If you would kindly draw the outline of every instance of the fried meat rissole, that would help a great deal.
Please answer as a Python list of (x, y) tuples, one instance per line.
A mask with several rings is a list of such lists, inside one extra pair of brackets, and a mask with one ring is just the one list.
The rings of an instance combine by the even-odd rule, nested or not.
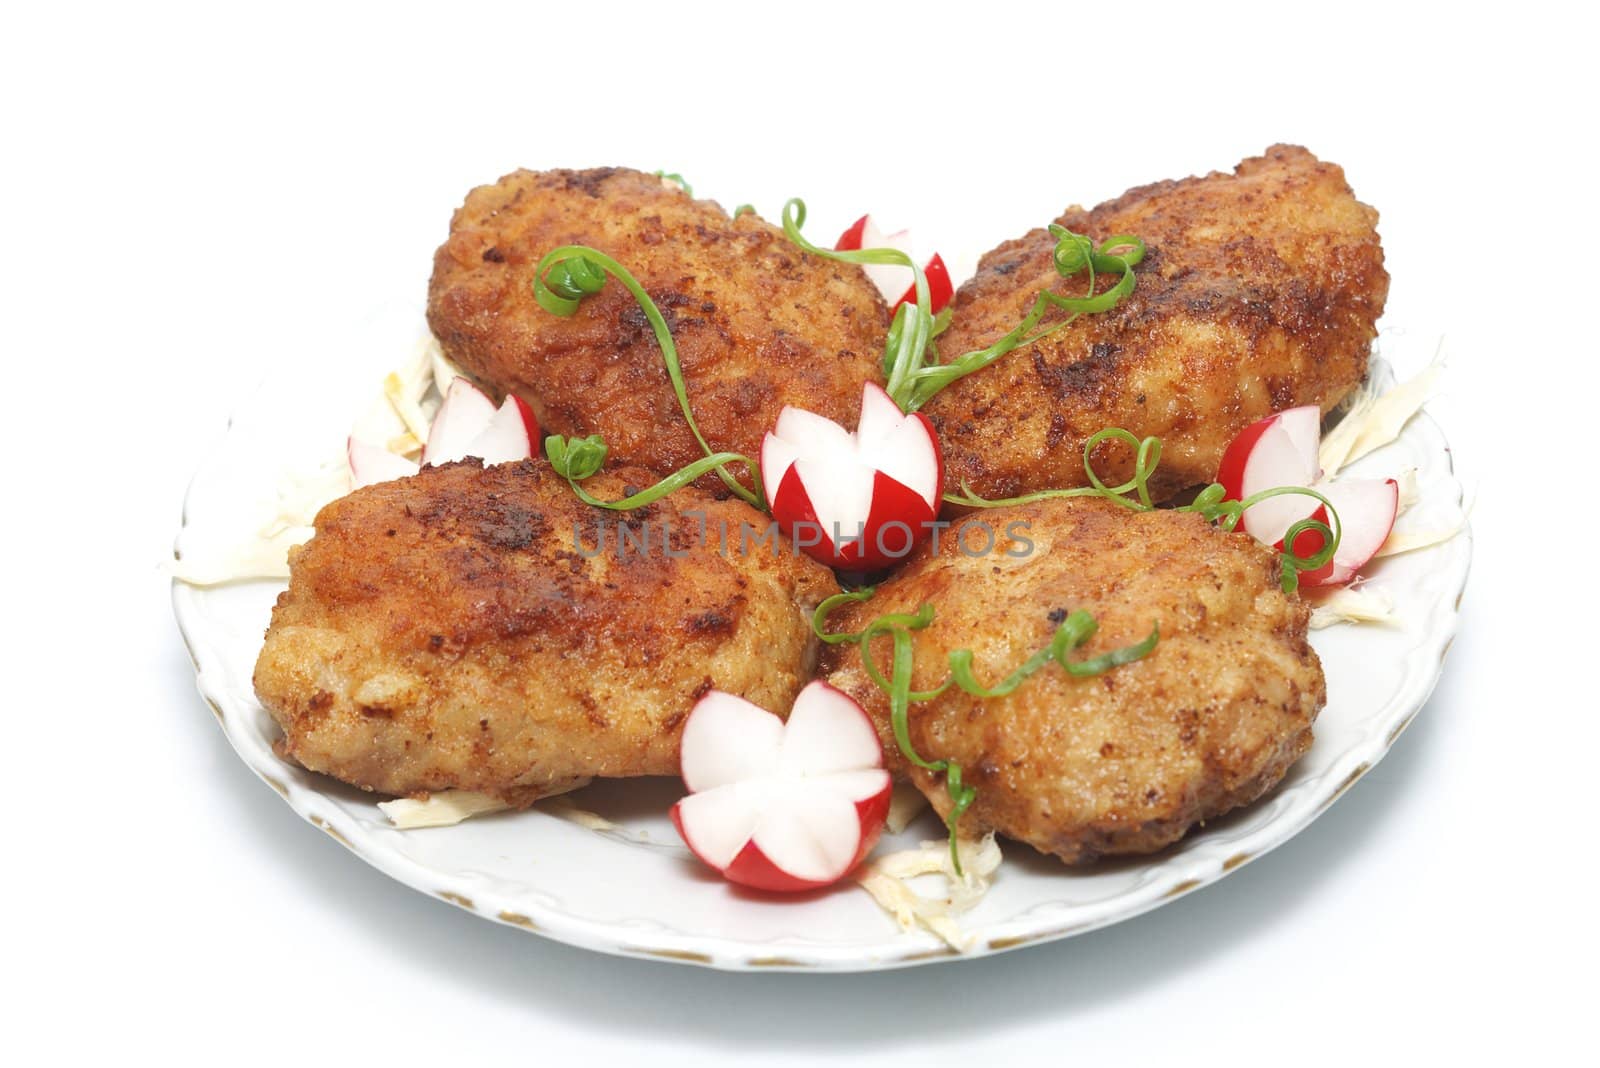
[(712, 201), (695, 201), (674, 185), (636, 170), (520, 171), (471, 192), (452, 220), (449, 238), (436, 254), (428, 301), (428, 322), (447, 356), (477, 379), (529, 402), (546, 431), (568, 435), (602, 434), (617, 459), (669, 474), (702, 456), (676, 401), (655, 335), (633, 297), (613, 278), (568, 319), (546, 312), (533, 298), (534, 271), (540, 257), (564, 244), (590, 245), (615, 258), (636, 277), (659, 307), (676, 341), (688, 395), (701, 430), (711, 447), (754, 456), (784, 405), (796, 405), (854, 427), (864, 381), (882, 382), (881, 362), (889, 315), (881, 296), (860, 268), (803, 253), (775, 227), (748, 212), (732, 219)]
[[(1134, 292), (1109, 312), (1090, 314), (949, 387), (923, 409), (942, 433), (948, 487), (954, 493), (964, 481), (981, 496), (998, 499), (1041, 489), (1084, 485), (1083, 448), (1091, 434), (1111, 426), (1162, 439), (1162, 465), (1150, 487), (1161, 497), (1214, 478), (1225, 446), (1247, 425), (1278, 410), (1315, 403), (1327, 411), (1361, 381), (1389, 288), (1373, 209), (1357, 201), (1338, 166), (1320, 161), (1302, 148), (1280, 145), (1239, 164), (1235, 171), (1139, 187), (1090, 211), (1071, 208), (1056, 222), (1097, 242), (1118, 234), (1136, 234), (1148, 245)], [(1087, 274), (1063, 279), (1052, 264), (1056, 238), (1041, 228), (988, 252), (954, 301), (952, 326), (940, 340), (941, 351), (953, 355), (990, 346), (1024, 317), (1043, 288), (1064, 296), (1083, 296)], [(1132, 455), (1124, 446), (1108, 444), (1097, 449), (1096, 470), (1111, 483), (1131, 475)]]
[[(1097, 499), (1054, 500), (984, 512), (999, 541), (993, 554), (966, 556), (947, 541), (936, 556), (926, 545), (868, 601), (832, 614), (829, 630), (857, 631), (881, 614), (935, 606), (932, 625), (913, 634), (915, 690), (934, 688), (945, 677), (950, 650), (971, 648), (977, 679), (990, 687), (1050, 641), (1058, 622), (1075, 609), (1093, 612), (1100, 629), (1071, 658), (1081, 659), (1140, 642), (1159, 623), (1160, 641), (1147, 657), (1091, 678), (1073, 678), (1052, 661), (1005, 697), (982, 700), (953, 687), (930, 702), (909, 706), (910, 738), (924, 760), (954, 759), (978, 794), (961, 823), (967, 834), (992, 829), (1074, 864), (1107, 855), (1153, 852), (1181, 838), (1193, 825), (1251, 801), (1273, 787), (1312, 741), (1312, 722), (1326, 699), (1320, 662), (1307, 641), (1308, 607), (1280, 590), (1278, 556), (1243, 533), (1226, 534), (1194, 514), (1163, 511), (1136, 513)], [(878, 724), (888, 754), (945, 815), (951, 806), (941, 776), (906, 765), (891, 734), (888, 699), (866, 674), (856, 645), (831, 647), (823, 664), (831, 682), (859, 700)], [(893, 655), (886, 638), (871, 649), (880, 670), (887, 671)], [(1022, 543), (1003, 536), (1009, 527), (1034, 544), (1024, 557)], [(969, 531), (969, 549), (983, 546), (978, 533)]]
[[(698, 696), (714, 686), (784, 715), (813, 667), (809, 609), (837, 588), (830, 572), (786, 547), (738, 553), (741, 522), (763, 530), (768, 520), (739, 501), (718, 501), (690, 487), (643, 509), (616, 514), (584, 505), (546, 463), (531, 461), (483, 468), (473, 459), (356, 491), (321, 510), (313, 539), (292, 552), (290, 587), (279, 597), (255, 672), (256, 694), (284, 730), (282, 753), (304, 766), (367, 789), (398, 795), (455, 788), (483, 792), (519, 806), (589, 777), (677, 774), (681, 724)], [(648, 485), (648, 472), (624, 469), (596, 475), (584, 487), (604, 500), (622, 496), (625, 484)], [(631, 531), (633, 549), (618, 548), (618, 523)], [(717, 551), (720, 524), (729, 524), (727, 552)]]

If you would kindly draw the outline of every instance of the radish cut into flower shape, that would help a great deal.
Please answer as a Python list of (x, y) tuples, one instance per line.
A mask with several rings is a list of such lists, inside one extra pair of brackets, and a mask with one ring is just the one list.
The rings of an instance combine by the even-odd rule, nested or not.
[(881, 568), (904, 558), (931, 530), (939, 508), (943, 476), (941, 452), (932, 424), (921, 413), (904, 413), (880, 386), (865, 384), (857, 430), (853, 433), (829, 419), (802, 409), (786, 407), (764, 440), (760, 457), (761, 476), (771, 514), (798, 547), (828, 566), (858, 569)]
[(439, 464), (475, 457), (490, 465), (527, 459), (537, 454), (541, 437), (538, 422), (530, 407), (518, 397), (509, 394), (497, 409), (485, 393), (460, 376), (453, 379), (429, 430), (428, 440), (423, 450), (421, 464), (390, 452), (381, 446), (350, 437), (346, 447), (355, 489), (416, 474), (422, 465)]
[(742, 698), (713, 689), (697, 702), (683, 726), (681, 772), (690, 793), (670, 810), (675, 825), (694, 855), (735, 883), (769, 891), (792, 892), (811, 890), (837, 882), (857, 866), (876, 842), (886, 817), (892, 790), (876, 729), (860, 705), (841, 691), (818, 679), (798, 695), (787, 722)]
[[(870, 215), (864, 215), (842, 234), (835, 245), (835, 251), (852, 251), (877, 248), (893, 248), (905, 253), (914, 260), (919, 259), (907, 230), (885, 235), (876, 226)], [(892, 309), (902, 303), (916, 303), (915, 281), (907, 267), (891, 264), (862, 264), (862, 269), (874, 283)], [(931, 313), (936, 315), (948, 305), (954, 294), (954, 287), (947, 267), (939, 254), (935, 253), (925, 261), (923, 269), (929, 285)]]
[[(1319, 462), (1321, 412), (1313, 405), (1279, 412), (1245, 428), (1224, 453), (1217, 478), (1230, 500), (1246, 500), (1257, 493), (1280, 487), (1305, 487), (1327, 498), (1337, 516), (1340, 541), (1331, 560), (1322, 567), (1299, 574), (1301, 586), (1329, 586), (1347, 584), (1376, 553), (1389, 536), (1399, 510), (1398, 484), (1394, 479), (1321, 481)], [(1335, 526), (1327, 507), (1314, 497), (1303, 494), (1281, 494), (1252, 505), (1241, 517), (1242, 527), (1261, 542), (1283, 551), (1288, 529), (1304, 519)], [(1313, 556), (1323, 547), (1320, 532), (1306, 529), (1297, 536), (1293, 552), (1302, 558)]]

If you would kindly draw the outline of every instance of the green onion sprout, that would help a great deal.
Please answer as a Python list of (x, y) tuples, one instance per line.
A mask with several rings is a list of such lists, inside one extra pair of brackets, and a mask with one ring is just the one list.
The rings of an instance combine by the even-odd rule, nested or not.
[[(561, 317), (572, 317), (584, 299), (602, 291), (608, 274), (615, 277), (638, 302), (657, 339), (668, 375), (684, 419), (705, 456), (636, 497), (656, 494), (630, 507), (639, 507), (714, 470), (728, 488), (747, 503), (764, 512), (765, 506), (758, 465), (738, 453), (714, 452), (699, 429), (691, 407), (674, 340), (670, 329), (656, 304), (633, 275), (617, 261), (592, 247), (568, 244), (546, 254), (534, 269), (534, 297), (544, 310)], [(732, 462), (743, 462), (750, 475), (754, 488), (745, 486), (725, 466)], [(598, 463), (585, 474), (566, 475), (577, 489), (575, 482), (599, 469)], [(584, 441), (604, 445), (597, 436)], [(564, 442), (562, 448), (570, 451), (572, 443)]]

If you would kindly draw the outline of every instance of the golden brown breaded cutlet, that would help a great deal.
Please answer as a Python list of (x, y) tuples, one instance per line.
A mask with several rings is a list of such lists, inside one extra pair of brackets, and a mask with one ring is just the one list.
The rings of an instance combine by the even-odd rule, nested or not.
[[(784, 716), (812, 668), (811, 606), (838, 589), (830, 572), (791, 550), (738, 552), (741, 522), (764, 530), (768, 520), (745, 504), (686, 488), (645, 509), (619, 514), (591, 508), (542, 461), (482, 467), (473, 459), (359, 490), (321, 510), (313, 539), (292, 552), (290, 586), (278, 599), (255, 672), (256, 694), (284, 730), (282, 753), (303, 765), (366, 789), (398, 795), (455, 788), (483, 792), (519, 805), (589, 777), (676, 774), (682, 722), (700, 693), (718, 687)], [(623, 469), (597, 474), (585, 487), (606, 500), (651, 480), (648, 471)], [(630, 531), (632, 550), (619, 547), (618, 522)], [(724, 521), (733, 528), (721, 553), (717, 530)]]
[[(1159, 497), (1214, 479), (1225, 446), (1247, 425), (1275, 411), (1312, 403), (1327, 411), (1361, 381), (1389, 288), (1373, 209), (1356, 200), (1340, 168), (1297, 147), (1280, 145), (1226, 173), (1138, 187), (1089, 211), (1071, 208), (1056, 221), (1098, 242), (1117, 234), (1137, 234), (1148, 246), (1134, 292), (1109, 312), (1090, 314), (954, 384), (923, 408), (942, 433), (948, 489), (966, 483), (983, 497), (1005, 498), (1040, 489), (1084, 485), (1083, 448), (1088, 437), (1107, 426), (1162, 438), (1161, 472), (1150, 484)], [(975, 277), (960, 288), (940, 351), (952, 355), (987, 347), (1018, 324), (1041, 290), (1081, 297), (1088, 275), (1062, 279), (1053, 266), (1054, 237), (1041, 228), (985, 254)], [(1110, 443), (1097, 450), (1096, 471), (1118, 483), (1131, 474), (1131, 452)]]
[[(966, 556), (947, 539), (937, 555), (926, 545), (868, 601), (833, 614), (829, 629), (855, 632), (881, 614), (934, 606), (933, 624), (913, 633), (914, 689), (932, 689), (945, 677), (950, 650), (971, 648), (978, 680), (991, 687), (1048, 642), (1066, 614), (1083, 608), (1094, 614), (1100, 629), (1072, 658), (1081, 659), (1140, 642), (1159, 624), (1160, 641), (1146, 657), (1096, 677), (1078, 678), (1049, 662), (1008, 696), (982, 700), (954, 687), (930, 702), (909, 706), (910, 737), (922, 758), (956, 760), (978, 795), (962, 822), (967, 833), (992, 829), (1073, 864), (1106, 855), (1148, 853), (1174, 842), (1198, 823), (1253, 800), (1275, 786), (1312, 741), (1312, 723), (1325, 701), (1324, 672), (1307, 639), (1308, 608), (1279, 587), (1279, 557), (1244, 533), (1224, 533), (1195, 514), (1161, 510), (1138, 514), (1098, 499), (1058, 499), (984, 512), (981, 519), (1000, 535), (994, 553)], [(906, 765), (890, 732), (888, 700), (865, 672), (857, 646), (830, 648), (823, 664), (831, 682), (859, 700), (878, 723), (888, 756), (945, 815), (951, 806), (941, 776)], [(875, 662), (886, 671), (893, 653), (886, 638), (873, 644)], [(971, 530), (969, 549), (984, 540)]]
[(853, 428), (864, 381), (882, 382), (881, 359), (889, 318), (885, 303), (861, 269), (803, 253), (775, 227), (749, 212), (732, 219), (712, 201), (698, 201), (655, 176), (623, 168), (518, 172), (472, 191), (452, 219), (449, 238), (437, 252), (429, 290), (428, 320), (446, 355), (479, 381), (527, 400), (547, 431), (567, 435), (602, 434), (617, 459), (667, 474), (701, 457), (671, 387), (656, 337), (632, 296), (614, 279), (569, 318), (556, 317), (534, 302), (535, 265), (547, 252), (567, 244), (590, 245), (620, 261), (651, 295), (672, 330), (697, 423), (713, 449), (738, 451), (753, 458), (784, 405), (800, 406)]

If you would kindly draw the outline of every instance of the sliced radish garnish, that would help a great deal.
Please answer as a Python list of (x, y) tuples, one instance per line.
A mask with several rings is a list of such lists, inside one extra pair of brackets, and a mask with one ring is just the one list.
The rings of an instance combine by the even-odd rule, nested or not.
[[(864, 215), (842, 234), (834, 246), (837, 251), (851, 251), (876, 248), (895, 248), (915, 259), (919, 258), (907, 230), (885, 235), (877, 228), (870, 215)], [(899, 265), (863, 264), (863, 269), (893, 308), (901, 303), (914, 303), (916, 298), (914, 278), (908, 268)], [(951, 301), (954, 292), (950, 275), (940, 255), (936, 252), (923, 264), (930, 291), (930, 310), (936, 315)]]
[(904, 414), (880, 386), (865, 384), (858, 428), (853, 434), (828, 418), (787, 406), (764, 440), (759, 463), (770, 512), (799, 548), (830, 566), (855, 569), (881, 568), (904, 558), (931, 530), (938, 512), (943, 475), (940, 448), (931, 423), (919, 413)]
[(420, 468), (416, 462), (396, 454), (381, 446), (352, 437), (347, 440), (347, 456), (353, 480), (353, 488), (359, 488), (416, 474)]
[(538, 423), (530, 407), (515, 395), (508, 395), (499, 409), (495, 411), (479, 433), (466, 445), (460, 457), (447, 457), (436, 462), (475, 456), (488, 465), (525, 459), (537, 453), (540, 440)]
[[(1321, 568), (1301, 573), (1299, 580), (1303, 586), (1333, 586), (1347, 584), (1371, 560), (1389, 537), (1399, 510), (1399, 488), (1396, 479), (1334, 481), (1315, 486), (1332, 504), (1340, 522), (1340, 540), (1332, 559)], [(1303, 557), (1314, 555), (1323, 545), (1316, 531), (1304, 531), (1296, 541), (1296, 553)], [(1327, 508), (1319, 506), (1312, 517), (1331, 526)]]
[[(477, 456), (487, 465), (518, 461), (538, 454), (541, 437), (537, 419), (529, 406), (519, 398), (509, 394), (498, 410), (484, 393), (461, 376), (453, 379), (431, 426), (422, 457), (422, 464), (440, 464)], [(392, 453), (380, 446), (351, 437), (346, 446), (355, 488), (416, 474), (420, 464)]]
[[(1232, 442), (1224, 454), (1217, 477), (1231, 500), (1243, 500), (1263, 490), (1284, 486), (1311, 487), (1320, 476), (1317, 455), (1320, 438), (1320, 410), (1313, 405), (1286, 410), (1250, 425)], [(1250, 508), (1243, 517), (1244, 528), (1266, 544), (1279, 542), (1290, 525), (1309, 516), (1318, 506), (1315, 499), (1297, 493), (1270, 498)]]
[(820, 679), (801, 691), (786, 722), (742, 698), (713, 689), (697, 702), (685, 723), (681, 746), (681, 771), (690, 794), (672, 807), (671, 816), (685, 842), (699, 858), (733, 882), (770, 891), (805, 891), (828, 885), (848, 874), (874, 846), (887, 814), (892, 790), (878, 735), (869, 717), (853, 699)]
[(422, 457), (423, 464), (437, 464), (466, 457), (466, 447), (485, 429), (497, 410), (488, 396), (463, 377), (453, 380), (433, 421)]
[[(1217, 477), (1230, 500), (1245, 500), (1262, 491), (1279, 487), (1312, 488), (1331, 502), (1339, 520), (1340, 542), (1330, 563), (1298, 576), (1302, 586), (1322, 586), (1346, 584), (1386, 541), (1398, 513), (1398, 484), (1393, 480), (1360, 480), (1320, 481), (1319, 459), (1321, 412), (1316, 406), (1303, 406), (1274, 414), (1246, 428), (1225, 451)], [(1328, 510), (1316, 498), (1302, 494), (1281, 494), (1252, 505), (1242, 516), (1242, 527), (1259, 540), (1282, 551), (1287, 530), (1302, 520), (1310, 519), (1333, 526)], [(1323, 542), (1317, 531), (1304, 530), (1295, 538), (1294, 553), (1304, 559), (1320, 551)]]

